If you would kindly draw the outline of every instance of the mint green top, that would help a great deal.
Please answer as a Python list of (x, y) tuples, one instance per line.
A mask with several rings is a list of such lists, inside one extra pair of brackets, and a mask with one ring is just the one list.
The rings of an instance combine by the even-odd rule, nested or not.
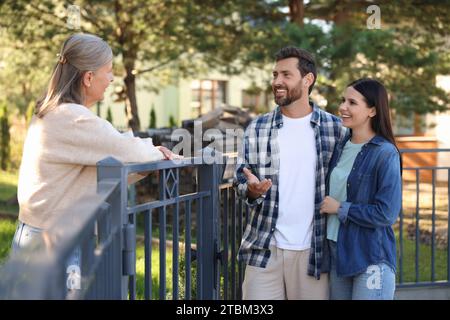
[[(336, 166), (332, 171), (329, 183), (330, 183), (329, 194), (330, 196), (340, 202), (347, 200), (346, 186), (348, 177), (352, 168), (357, 155), (365, 143), (357, 144), (353, 144), (349, 139), (344, 147), (340, 158)], [(336, 242), (338, 237), (339, 225), (340, 223), (336, 214), (329, 214), (327, 221), (327, 239), (332, 240)]]

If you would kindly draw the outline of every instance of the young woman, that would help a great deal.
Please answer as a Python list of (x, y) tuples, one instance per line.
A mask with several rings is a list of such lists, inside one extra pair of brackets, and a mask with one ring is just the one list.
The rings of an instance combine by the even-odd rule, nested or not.
[(321, 213), (328, 214), (327, 231), (331, 255), (330, 292), (330, 299), (393, 299), (395, 288), (396, 250), (395, 236), (392, 227), (401, 211), (401, 159), (395, 143), (389, 115), (388, 96), (385, 87), (374, 79), (360, 79), (353, 82), (346, 88), (339, 110), (344, 126), (349, 128), (349, 135), (337, 149), (331, 161), (327, 185), (327, 195), (321, 206)]
[[(66, 209), (77, 204), (80, 198), (87, 194), (96, 192), (96, 163), (110, 155), (123, 162), (141, 162), (177, 158), (171, 151), (163, 147), (155, 147), (150, 139), (140, 139), (128, 134), (121, 134), (108, 122), (96, 116), (90, 109), (97, 102), (103, 100), (105, 91), (113, 80), (112, 67), (113, 54), (109, 45), (97, 36), (86, 34), (76, 34), (71, 36), (64, 42), (49, 82), (48, 88), (42, 100), (37, 103), (34, 116), (27, 133), (19, 175), (18, 198), (20, 207), (19, 220), (12, 246), (13, 252), (17, 251), (26, 246), (35, 235), (48, 228), (54, 219), (63, 215), (69, 225), (78, 217), (66, 215)], [(80, 265), (80, 250), (75, 250), (67, 265)]]

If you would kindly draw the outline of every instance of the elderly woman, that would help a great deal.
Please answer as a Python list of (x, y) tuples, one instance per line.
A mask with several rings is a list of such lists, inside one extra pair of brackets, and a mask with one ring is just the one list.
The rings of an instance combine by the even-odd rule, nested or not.
[[(87, 34), (74, 34), (65, 41), (59, 54), (59, 59), (54, 69), (45, 95), (36, 105), (35, 113), (26, 137), (19, 177), (18, 198), (20, 207), (19, 222), (13, 241), (13, 252), (27, 245), (34, 235), (48, 228), (53, 219), (63, 214), (67, 208), (75, 205), (80, 198), (87, 194), (96, 192), (96, 163), (106, 157), (111, 156), (123, 162), (144, 162), (175, 158), (175, 154), (163, 147), (155, 147), (150, 138), (143, 139), (120, 133), (108, 122), (96, 116), (90, 109), (97, 102), (103, 100), (105, 91), (113, 80), (112, 67), (113, 56), (111, 49), (106, 42), (96, 36)], [(78, 249), (71, 258), (73, 263), (79, 265), (80, 253)]]

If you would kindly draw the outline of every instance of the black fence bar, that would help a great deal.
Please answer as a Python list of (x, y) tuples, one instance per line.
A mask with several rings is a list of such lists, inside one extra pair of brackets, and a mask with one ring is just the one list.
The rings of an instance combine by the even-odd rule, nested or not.
[[(179, 290), (178, 286), (179, 276), (179, 267), (178, 269), (179, 261), (179, 202), (177, 201), (174, 208), (173, 229), (173, 241), (172, 260), (173, 262), (172, 266), (173, 274), (172, 278), (173, 294), (173, 300), (178, 300), (179, 296)], [(179, 200), (179, 168), (175, 169), (175, 179), (176, 183), (174, 191), (175, 193), (170, 196), (178, 198)]]
[[(238, 210), (239, 214), (238, 219), (238, 235), (236, 241), (239, 248), (240, 244), (243, 234), (243, 203), (242, 199), (238, 199)], [(239, 300), (242, 299), (242, 286), (244, 275), (243, 263), (238, 263), (238, 288), (237, 297), (235, 297)]]
[(191, 240), (191, 207), (192, 203), (189, 199), (185, 204), (186, 211), (185, 226), (185, 298), (189, 300), (191, 297)]
[[(400, 273), (399, 278), (400, 283), (404, 282), (403, 281), (403, 259), (405, 252), (404, 253), (403, 234), (403, 217), (404, 215), (403, 206), (400, 213), (399, 226), (399, 247), (400, 245), (399, 252), (400, 252), (399, 257), (399, 269)], [(403, 194), (403, 184), (402, 186), (402, 196)]]
[(144, 220), (144, 239), (145, 261), (145, 273), (144, 277), (145, 281), (144, 288), (144, 298), (149, 301), (152, 297), (152, 259), (151, 261), (152, 253), (152, 210), (145, 211)]
[[(232, 209), (231, 214), (231, 251), (232, 259), (237, 256), (236, 255), (236, 204), (236, 196), (234, 192), (232, 192), (231, 197), (231, 205), (230, 205)], [(236, 299), (236, 264), (232, 262), (231, 269), (231, 299)]]
[(420, 191), (419, 193), (420, 188), (419, 179), (420, 175), (419, 174), (419, 169), (415, 169), (416, 175), (416, 211), (415, 218), (416, 222), (415, 227), (416, 225), (415, 232), (415, 276), (416, 282), (419, 282), (419, 262), (420, 248), (419, 244), (420, 240), (420, 224), (419, 203), (419, 197)]
[(436, 236), (435, 231), (436, 209), (435, 201), (436, 189), (436, 171), (434, 168), (432, 171), (432, 225), (431, 246), (431, 281), (434, 282), (435, 280), (435, 247), (436, 245), (435, 240)]
[(223, 257), (224, 258), (223, 265), (223, 277), (224, 281), (223, 290), (223, 300), (227, 300), (229, 296), (228, 294), (229, 288), (228, 283), (229, 279), (228, 274), (229, 247), (229, 225), (228, 221), (229, 211), (229, 189), (227, 188), (222, 191), (223, 215), (222, 213), (223, 219), (223, 244), (224, 244), (223, 248), (224, 252)]
[(203, 248), (203, 232), (202, 234), (203, 226), (203, 203), (202, 199), (198, 199), (197, 204), (197, 210), (196, 214), (197, 222), (197, 230), (196, 234), (197, 246), (196, 260), (197, 264), (197, 281), (196, 279), (197, 287), (197, 296), (196, 298), (200, 300), (203, 299), (203, 280), (201, 276), (203, 272), (203, 262), (200, 258), (203, 254), (204, 249)]
[[(159, 297), (162, 301), (166, 299), (166, 225), (167, 209), (166, 205), (163, 206), (158, 209), (159, 215), (159, 270)], [(167, 170), (161, 170), (159, 176), (160, 180), (159, 185), (159, 192), (161, 200), (166, 200), (166, 193), (165, 186), (166, 180)]]
[(448, 211), (447, 220), (447, 281), (449, 281), (450, 283), (450, 169), (448, 169), (447, 172), (447, 190), (448, 194), (447, 195), (447, 207)]

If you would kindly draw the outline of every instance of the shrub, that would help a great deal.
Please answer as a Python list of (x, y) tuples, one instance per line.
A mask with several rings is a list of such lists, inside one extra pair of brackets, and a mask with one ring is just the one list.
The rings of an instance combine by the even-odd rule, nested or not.
[(172, 114), (169, 118), (169, 127), (172, 128), (177, 126), (177, 124), (173, 115)]
[(152, 106), (150, 113), (149, 124), (149, 128), (156, 128), (156, 113), (154, 109), (154, 106)]
[(108, 107), (107, 112), (106, 120), (110, 122), (112, 125), (113, 123), (113, 118), (112, 114), (111, 107)]
[(3, 170), (7, 170), (10, 159), (10, 125), (8, 117), (8, 112), (7, 107), (4, 103), (0, 108), (0, 168)]

